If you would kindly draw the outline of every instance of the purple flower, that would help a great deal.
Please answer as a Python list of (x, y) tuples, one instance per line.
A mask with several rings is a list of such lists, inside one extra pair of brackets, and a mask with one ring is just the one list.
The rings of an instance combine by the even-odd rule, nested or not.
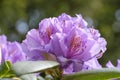
[[(52, 18), (47, 18), (42, 20), (39, 24), (39, 29), (34, 29), (30, 30), (26, 36), (26, 39), (24, 40), (23, 41), (21, 45), (22, 45), (23, 50), (27, 55), (29, 60), (37, 60), (41, 59), (44, 60), (44, 55), (48, 50), (45, 49), (46, 47), (49, 43), (51, 39), (51, 35), (55, 34), (56, 33), (68, 33), (70, 30), (78, 25), (79, 28), (81, 26), (79, 25), (84, 25), (85, 28), (87, 25), (87, 24), (84, 19), (83, 19), (81, 15), (77, 15), (77, 17), (73, 17), (73, 18), (68, 15), (64, 13), (57, 18), (56, 17)], [(72, 25), (74, 26), (71, 26)]]
[(62, 32), (62, 27), (61, 29), (60, 23), (57, 18), (50, 18), (42, 20), (39, 24), (39, 37), (42, 38), (43, 42), (44, 40), (44, 44), (48, 44), (50, 40), (50, 36), (55, 33), (58, 32)]
[(87, 70), (90, 69), (88, 70), (95, 69), (99, 69), (103, 67), (99, 64), (99, 63), (97, 59), (98, 58), (93, 58), (89, 60), (84, 62), (83, 66), (83, 70)]
[(57, 33), (51, 36), (51, 40), (49, 46), (50, 50), (49, 48), (49, 53), (51, 53), (56, 56), (56, 57), (58, 61), (59, 62), (60, 62), (62, 68), (66, 68), (70, 66), (71, 66), (72, 63), (73, 66), (73, 72), (76, 72), (82, 70), (83, 64), (88, 61), (94, 59), (92, 58), (96, 58), (100, 56), (101, 56), (101, 52), (102, 52), (101, 46), (99, 42), (90, 37), (91, 35), (87, 33), (85, 29), (79, 28), (74, 28), (69, 34), (59, 33)]
[(102, 55), (106, 50), (106, 45), (107, 43), (105, 39), (101, 37), (100, 38), (100, 34), (99, 31), (93, 28), (89, 28), (88, 31), (88, 33), (92, 34), (91, 35), (91, 39), (92, 37), (95, 41), (96, 39), (96, 41), (99, 45), (100, 46), (101, 54), (98, 56), (101, 57)]
[(21, 61), (26, 59), (26, 57), (23, 51), (22, 50), (22, 49), (19, 43), (17, 42), (11, 42), (7, 41), (7, 39), (5, 35), (1, 35), (0, 38), (0, 64), (3, 63), (8, 60), (9, 61), (13, 63), (18, 62), (16, 61)]
[[(71, 28), (76, 26), (79, 27), (83, 28), (87, 28), (87, 22), (83, 19), (81, 15), (76, 14), (76, 17), (72, 17), (64, 13), (62, 14), (59, 16), (58, 15), (58, 19), (62, 26), (60, 26), (64, 28), (67, 27), (65, 28), (70, 27), (68, 28), (72, 27)], [(72, 26), (71, 27), (71, 25), (72, 25)], [(68, 30), (68, 29), (67, 28), (67, 30)]]
[(42, 54), (43, 51), (45, 51), (44, 48), (45, 47), (44, 44), (45, 44), (41, 38), (40, 37), (39, 33), (37, 29), (33, 29), (29, 31), (27, 35), (25, 40), (23, 41), (21, 45), (23, 49), (23, 50), (26, 54), (29, 61), (29, 59), (32, 60), (43, 60), (44, 58)]
[[(106, 65), (107, 68), (120, 68), (120, 59), (117, 60), (117, 65), (115, 66), (110, 62), (112, 61), (108, 61)], [(110, 79), (113, 80), (120, 80), (117, 78), (112, 78), (114, 79)]]
[(81, 15), (75, 15), (78, 17), (71, 17), (68, 15), (64, 13), (63, 14), (58, 17), (59, 18), (53, 17), (55, 18), (49, 18), (42, 20), (39, 24), (39, 30), (40, 38), (42, 38), (46, 44), (49, 43), (51, 36), (50, 38), (51, 35), (59, 32), (60, 33), (68, 33), (75, 27), (83, 28), (87, 28), (87, 22), (83, 19)]
[(120, 68), (120, 59), (118, 59), (117, 62), (117, 66), (114, 66), (111, 62), (110, 60), (106, 65), (106, 67), (110, 68), (114, 68), (115, 67)]
[[(44, 60), (46, 59), (45, 55), (49, 56), (48, 57), (52, 55), (52, 58), (54, 55), (54, 60), (57, 60), (60, 64), (61, 69), (65, 70), (64, 71), (64, 73), (70, 73), (77, 72), (81, 70), (92, 69), (97, 68), (101, 68), (101, 66), (98, 62), (97, 59), (101, 57), (102, 55), (106, 50), (106, 44), (107, 44), (104, 38), (101, 37), (99, 31), (93, 28), (87, 28), (87, 22), (83, 19), (81, 15), (76, 15), (76, 17), (72, 17), (64, 13), (63, 14), (57, 17), (43, 19), (39, 24), (39, 29), (33, 29), (27, 33), (26, 38), (22, 43), (21, 46), (22, 44), (23, 49), (27, 55), (29, 60)], [(92, 64), (94, 65), (91, 65)]]

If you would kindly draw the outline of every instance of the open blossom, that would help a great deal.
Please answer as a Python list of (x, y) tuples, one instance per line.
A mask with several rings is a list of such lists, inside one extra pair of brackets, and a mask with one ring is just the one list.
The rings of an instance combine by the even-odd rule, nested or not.
[(91, 35), (87, 33), (85, 29), (79, 28), (74, 28), (69, 34), (59, 33), (57, 33), (51, 36), (51, 39), (49, 47), (50, 49), (49, 48), (49, 53), (50, 53), (54, 54), (57, 58), (57, 59), (60, 63), (62, 68), (64, 68), (68, 67), (72, 65), (73, 67), (73, 72), (76, 72), (82, 70), (83, 68), (84, 63), (88, 61), (94, 59), (92, 58), (96, 58), (102, 55), (101, 52), (102, 54), (101, 44), (100, 46), (99, 42), (90, 37)]
[(17, 42), (11, 42), (7, 41), (7, 39), (5, 35), (1, 35), (0, 38), (0, 64), (5, 62), (6, 61), (11, 61), (9, 62), (16, 63), (14, 62), (25, 60), (26, 57), (23, 51), (22, 50), (22, 49), (19, 43)]
[(55, 58), (60, 64), (61, 69), (63, 69), (65, 74), (69, 74), (75, 72), (77, 72), (83, 70), (90, 69), (101, 68), (101, 66), (98, 61), (97, 59), (101, 57), (106, 50), (106, 44), (107, 44), (105, 39), (101, 37), (99, 31), (93, 28), (87, 28), (87, 22), (83, 19), (81, 15), (76, 15), (76, 17), (72, 17), (64, 13), (63, 14), (57, 17), (43, 19), (39, 24), (39, 29), (33, 29), (30, 31), (28, 33), (25, 40), (23, 41), (21, 45), (22, 45), (23, 49), (27, 55), (30, 61), (31, 60), (44, 60), (45, 58), (44, 54), (50, 54), (55, 56)]
[[(56, 33), (67, 33), (73, 29), (71, 28), (78, 27), (82, 27), (86, 28), (87, 26), (87, 22), (83, 19), (81, 15), (77, 15), (77, 17), (72, 17), (64, 13), (57, 18), (56, 17), (52, 18), (47, 18), (42, 20), (39, 24), (39, 29), (34, 29), (30, 30), (26, 36), (26, 39), (24, 40), (23, 41), (21, 45), (22, 45), (23, 51), (27, 54), (28, 58), (28, 59), (33, 60), (44, 60), (44, 54), (42, 53), (46, 53), (44, 52), (49, 51), (45, 49), (47, 45), (47, 43), (48, 45), (51, 39), (51, 35), (55, 34)], [(74, 26), (71, 26), (72, 25)], [(84, 26), (81, 26), (82, 25)]]
[(37, 29), (33, 29), (29, 31), (27, 35), (25, 40), (23, 41), (21, 45), (22, 45), (23, 51), (26, 53), (28, 60), (44, 60), (44, 57), (42, 53), (45, 52), (45, 45), (44, 41), (40, 38), (40, 35)]
[(68, 15), (64, 13), (62, 15), (58, 16), (58, 18), (56, 18), (56, 17), (43, 19), (39, 24), (39, 30), (40, 38), (42, 38), (46, 44), (49, 43), (51, 37), (49, 37), (53, 34), (58, 33), (66, 33), (66, 34), (70, 32), (74, 27), (86, 28), (87, 26), (87, 22), (83, 19), (81, 15), (77, 15), (77, 17), (71, 17)]

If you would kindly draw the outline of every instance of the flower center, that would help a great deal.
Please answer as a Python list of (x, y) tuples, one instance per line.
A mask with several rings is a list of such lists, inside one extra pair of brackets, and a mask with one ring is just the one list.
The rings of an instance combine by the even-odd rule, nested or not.
[(73, 39), (71, 41), (70, 48), (70, 52), (73, 54), (77, 54), (81, 52), (83, 52), (82, 44), (82, 40), (78, 37), (77, 36), (73, 37)]
[(49, 26), (46, 30), (47, 35), (50, 41), (50, 36), (52, 35), (52, 31), (50, 27)]

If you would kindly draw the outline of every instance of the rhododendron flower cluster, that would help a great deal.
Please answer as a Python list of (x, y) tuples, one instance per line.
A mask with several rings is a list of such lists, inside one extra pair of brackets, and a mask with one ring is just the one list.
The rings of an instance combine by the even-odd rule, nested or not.
[(0, 38), (0, 64), (4, 63), (6, 61), (10, 61), (12, 63), (16, 63), (14, 62), (26, 60), (26, 56), (21, 47), (20, 43), (16, 42), (11, 42), (7, 41), (7, 39), (5, 35), (1, 35)]
[(68, 74), (80, 71), (82, 70), (91, 69), (101, 68), (101, 66), (98, 61), (97, 59), (99, 59), (103, 54), (106, 50), (106, 44), (107, 44), (105, 39), (101, 37), (99, 31), (93, 28), (88, 28), (87, 26), (87, 22), (83, 19), (81, 15), (76, 15), (76, 17), (72, 17), (64, 13), (57, 17), (43, 19), (39, 24), (39, 28), (30, 30), (26, 36), (26, 38), (27, 39), (23, 40), (22, 45), (21, 43), (24, 52), (26, 53), (28, 61), (29, 60), (46, 60), (46, 54), (49, 58), (50, 56), (50, 60), (55, 60), (59, 62), (60, 63), (60, 67), (64, 72), (64, 74)]

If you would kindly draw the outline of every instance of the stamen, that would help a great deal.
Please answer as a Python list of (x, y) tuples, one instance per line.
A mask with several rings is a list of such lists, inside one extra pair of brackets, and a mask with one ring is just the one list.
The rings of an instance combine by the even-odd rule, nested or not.
[(80, 48), (82, 48), (82, 42), (80, 38), (75, 36), (71, 41), (70, 47), (70, 51), (76, 53), (80, 51), (80, 50), (84, 50)]

